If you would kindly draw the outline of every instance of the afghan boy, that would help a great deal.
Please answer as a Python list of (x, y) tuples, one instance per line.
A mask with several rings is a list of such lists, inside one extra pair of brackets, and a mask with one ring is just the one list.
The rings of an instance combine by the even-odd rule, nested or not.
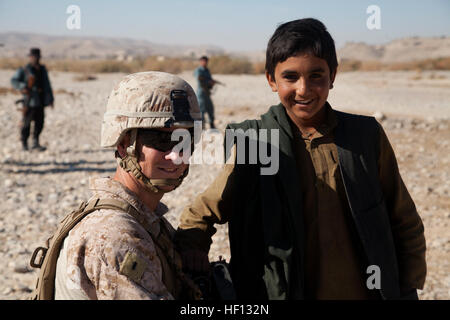
[[(327, 101), (329, 90), (333, 88), (338, 65), (334, 41), (324, 25), (318, 20), (309, 18), (292, 21), (279, 26), (269, 41), (266, 53), (266, 75), (270, 88), (278, 94), (281, 103), (272, 107), (258, 120), (251, 120), (229, 125), (228, 129), (257, 129), (279, 130), (279, 171), (273, 175), (261, 175), (258, 169), (263, 164), (236, 163), (227, 165), (208, 189), (183, 211), (176, 241), (183, 252), (186, 267), (196, 270), (205, 266), (215, 223), (229, 223), (229, 231), (231, 258), (230, 269), (238, 299), (417, 299), (417, 289), (423, 289), (426, 273), (424, 226), (400, 174), (394, 152), (382, 127), (374, 118), (336, 111)], [(371, 283), (371, 269), (377, 273), (379, 283)]]

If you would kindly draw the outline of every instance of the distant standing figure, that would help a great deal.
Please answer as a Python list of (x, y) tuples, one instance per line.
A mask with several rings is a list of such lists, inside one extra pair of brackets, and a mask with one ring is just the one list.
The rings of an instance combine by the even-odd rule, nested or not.
[(215, 128), (214, 121), (214, 106), (210, 96), (211, 90), (216, 83), (219, 83), (213, 79), (209, 70), (207, 67), (208, 61), (208, 57), (202, 56), (199, 60), (200, 66), (194, 71), (194, 75), (198, 82), (197, 95), (198, 100), (200, 109), (202, 114), (202, 122), (204, 127), (205, 116), (205, 112), (207, 113), (209, 118), (210, 128)]
[(33, 143), (32, 148), (43, 152), (46, 148), (39, 144), (39, 136), (42, 131), (44, 123), (44, 107), (49, 106), (53, 107), (54, 99), (52, 90), (47, 71), (45, 65), (40, 65), (40, 58), (41, 56), (39, 48), (31, 48), (29, 55), (29, 63), (24, 67), (19, 68), (11, 79), (12, 86), (23, 94), (23, 119), (21, 127), (21, 139), (23, 150), (28, 150), (28, 138), (30, 134), (30, 130), (31, 122), (34, 121)]

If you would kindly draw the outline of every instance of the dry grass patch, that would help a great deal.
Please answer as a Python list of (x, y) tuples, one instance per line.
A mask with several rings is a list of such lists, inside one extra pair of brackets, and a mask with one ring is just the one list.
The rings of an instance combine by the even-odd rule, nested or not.
[(12, 88), (2, 87), (0, 87), (0, 95), (4, 95), (11, 94), (20, 95), (20, 92), (19, 91)]
[(378, 61), (366, 61), (350, 60), (342, 59), (339, 64), (339, 71), (343, 72), (350, 71), (416, 71), (418, 72), (428, 70), (450, 70), (450, 57), (444, 57), (446, 58), (428, 59), (406, 62), (387, 63), (383, 63)]

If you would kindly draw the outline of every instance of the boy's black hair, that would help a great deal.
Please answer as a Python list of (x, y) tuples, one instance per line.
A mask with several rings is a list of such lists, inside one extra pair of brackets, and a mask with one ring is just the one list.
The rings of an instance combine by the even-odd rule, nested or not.
[(204, 60), (208, 61), (210, 59), (208, 57), (204, 55), (205, 56), (202, 56), (198, 59), (200, 60)]
[(310, 53), (319, 58), (326, 60), (330, 71), (330, 76), (336, 71), (338, 64), (334, 41), (323, 23), (316, 19), (312, 18), (306, 18), (291, 21), (280, 25), (269, 40), (266, 52), (266, 59), (265, 70), (274, 78), (275, 68), (277, 64), (302, 53)]

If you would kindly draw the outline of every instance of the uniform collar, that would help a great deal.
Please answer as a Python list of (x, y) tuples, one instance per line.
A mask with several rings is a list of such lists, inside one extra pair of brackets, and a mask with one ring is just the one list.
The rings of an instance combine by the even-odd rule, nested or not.
[(89, 184), (90, 184), (89, 188), (93, 191), (93, 196), (101, 198), (111, 198), (119, 200), (125, 201), (134, 207), (139, 213), (143, 214), (149, 223), (153, 223), (163, 216), (168, 210), (167, 206), (160, 202), (159, 202), (157, 207), (155, 211), (153, 212), (145, 206), (134, 193), (119, 182), (109, 177), (104, 177), (98, 178), (91, 178)]

